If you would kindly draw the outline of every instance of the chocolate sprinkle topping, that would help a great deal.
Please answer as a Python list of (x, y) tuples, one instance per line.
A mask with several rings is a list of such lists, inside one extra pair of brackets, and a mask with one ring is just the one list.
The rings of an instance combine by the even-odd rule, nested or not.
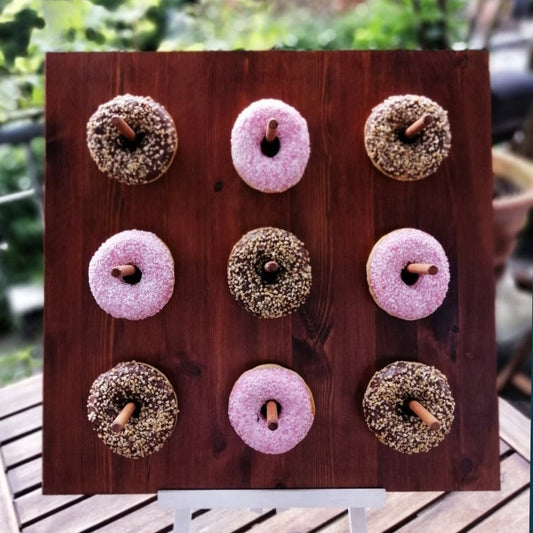
[[(302, 242), (294, 235), (287, 231), (271, 227), (263, 227), (248, 232), (234, 245), (229, 258), (227, 270), (229, 288), (232, 295), (247, 311), (261, 318), (277, 318), (292, 313), (305, 302), (310, 292), (312, 279), (309, 255)], [(275, 261), (279, 266), (277, 271), (270, 273), (264, 271), (264, 265), (270, 261)]]
[[(87, 142), (90, 153), (100, 170), (109, 177), (129, 185), (147, 183), (155, 180), (164, 174), (172, 162), (178, 145), (177, 133), (172, 118), (162, 106), (149, 97), (134, 96), (127, 94), (116, 97), (110, 101), (99, 106), (87, 123)], [(112, 123), (113, 116), (122, 117), (138, 136), (135, 141), (127, 140)]]
[[(171, 434), (176, 423), (178, 410), (177, 398), (172, 386), (166, 377), (158, 370), (148, 364), (132, 361), (119, 364), (96, 378), (91, 387), (87, 404), (88, 418), (99, 437), (114, 453), (133, 459), (141, 458), (159, 450)], [(111, 424), (122, 409), (129, 402), (134, 402), (138, 407), (121, 432), (117, 433), (111, 430)]]
[[(412, 181), (425, 178), (434, 173), (446, 158), (451, 147), (451, 134), (446, 110), (425, 96), (409, 95), (389, 97), (373, 109), (365, 124), (365, 144), (367, 152), (374, 165), (383, 173), (392, 178), (403, 181)], [(421, 133), (408, 141), (402, 138), (403, 131), (424, 115), (431, 115), (434, 119)]]
[[(450, 430), (454, 417), (455, 404), (445, 375), (434, 367), (415, 362), (399, 361), (387, 366), (375, 373), (369, 383), (363, 399), (363, 409), (364, 417), (369, 428), (381, 442), (400, 452), (408, 454), (426, 452), (439, 444)], [(442, 426), (436, 430), (430, 429), (425, 423), (406, 407), (408, 401), (413, 399), (418, 401), (435, 416)]]

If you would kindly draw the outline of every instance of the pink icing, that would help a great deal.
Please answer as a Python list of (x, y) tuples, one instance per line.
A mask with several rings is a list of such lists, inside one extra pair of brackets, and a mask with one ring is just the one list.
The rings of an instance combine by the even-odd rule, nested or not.
[[(303, 379), (293, 371), (277, 366), (265, 366), (252, 369), (242, 374), (235, 383), (230, 395), (228, 411), (230, 422), (236, 432), (246, 444), (257, 451), (268, 454), (278, 454), (287, 452), (299, 443), (307, 434), (313, 422), (314, 416), (309, 391)], [(261, 408), (268, 400), (276, 400), (281, 406), (278, 423), (278, 429), (273, 431), (268, 428), (266, 420), (261, 414)]]
[[(245, 182), (253, 188), (267, 193), (282, 192), (297, 184), (301, 179), (310, 155), (310, 145), (309, 134), (306, 121), (297, 110), (281, 101), (274, 99), (262, 99), (251, 104), (239, 114), (232, 129), (231, 138), (231, 151), (234, 167)], [(280, 148), (277, 154), (272, 157), (264, 155), (261, 150), (261, 143), (265, 135), (266, 123), (271, 118), (276, 118), (278, 122), (277, 134), (280, 144)]]
[[(448, 259), (440, 243), (432, 236), (420, 230), (411, 228), (406, 228), (393, 231), (380, 239), (375, 245), (369, 257), (367, 264), (367, 277), (370, 291), (377, 304), (389, 314), (407, 320), (416, 320), (432, 314), (442, 303), (447, 293), (450, 277)], [(440, 271), (435, 275), (421, 275), (413, 285), (406, 284), (401, 278), (401, 272), (410, 263), (428, 263), (435, 264)]]
[[(154, 233), (138, 230), (127, 230), (114, 235), (108, 239), (101, 245), (92, 258), (89, 265), (89, 285), (96, 302), (102, 309), (116, 318), (123, 318), (131, 320), (140, 320), (158, 313), (168, 302), (173, 292), (174, 284), (174, 263), (171, 253), (164, 243)], [(141, 279), (138, 283), (131, 285), (111, 275), (112, 268), (124, 264), (134, 264), (142, 273)]]

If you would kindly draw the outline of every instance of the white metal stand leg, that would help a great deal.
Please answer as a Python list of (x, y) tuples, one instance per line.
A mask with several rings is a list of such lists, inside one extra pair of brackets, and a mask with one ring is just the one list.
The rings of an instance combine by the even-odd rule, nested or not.
[(366, 514), (365, 508), (350, 507), (348, 511), (349, 511), (349, 515), (350, 533), (367, 533)]
[(167, 509), (173, 509), (175, 513), (174, 524), (174, 533), (189, 533), (191, 509), (199, 508), (248, 509), (264, 509), (274, 507), (278, 509), (291, 507), (314, 508), (334, 508), (349, 509), (350, 533), (367, 533), (365, 507), (383, 507), (385, 503), (385, 489), (284, 489), (282, 490), (166, 490), (158, 491), (158, 506)]
[(174, 527), (172, 531), (182, 533), (189, 533), (190, 529), (191, 515), (191, 509), (185, 509), (175, 508), (174, 511)]

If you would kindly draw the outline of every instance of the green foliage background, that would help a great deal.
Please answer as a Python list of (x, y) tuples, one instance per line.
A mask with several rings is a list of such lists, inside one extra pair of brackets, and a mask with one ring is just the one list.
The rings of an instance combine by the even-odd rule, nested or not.
[(142, 51), (171, 50), (249, 49), (260, 50), (273, 48), (296, 49), (386, 49), (447, 48), (459, 40), (466, 30), (464, 15), (467, 0), (368, 0), (342, 12), (335, 11), (331, 6), (333, 2), (309, 2), (310, 7), (286, 7), (292, 4), (260, 0), (207, 0), (198, 2), (183, 0), (0, 0), (0, 124), (20, 115), (20, 111), (43, 107), (44, 54), (48, 51), (138, 50)]

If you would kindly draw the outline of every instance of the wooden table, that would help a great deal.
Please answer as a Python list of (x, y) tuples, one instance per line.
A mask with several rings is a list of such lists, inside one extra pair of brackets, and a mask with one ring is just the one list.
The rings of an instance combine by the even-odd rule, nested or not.
[[(38, 375), (0, 390), (0, 530), (4, 533), (14, 533), (20, 529), (25, 532), (66, 533), (93, 531), (151, 533), (170, 531), (173, 521), (172, 513), (159, 508), (154, 494), (120, 495), (68, 495), (42, 496), (42, 376)], [(461, 492), (388, 492), (386, 508), (366, 511), (369, 533), (382, 532), (396, 527), (403, 533), (441, 531), (446, 523), (446, 533), (457, 533), (466, 529), (478, 533), (507, 531), (526, 533), (529, 527), (530, 441), (531, 422), (501, 398), (499, 404), (500, 463), (502, 482), (501, 491)], [(292, 509), (265, 509), (259, 514), (249, 510), (195, 510), (192, 514), (191, 533), (233, 533), (255, 524), (254, 533), (297, 531), (304, 533), (319, 530), (325, 533), (348, 533), (347, 511), (343, 509)]]
[[(498, 489), (497, 402), (495, 391), (494, 300), (488, 67), (486, 52), (270, 52), (55, 54), (47, 55), (45, 292), (44, 493), (138, 493), (167, 489), (345, 488), (382, 487), (388, 490)], [(160, 453), (134, 462), (108, 452), (87, 422), (85, 403), (93, 379), (119, 362), (133, 359), (153, 364), (167, 375), (177, 392), (180, 412), (174, 433)], [(434, 365), (447, 375), (457, 404), (452, 432), (439, 447), (426, 454), (405, 456), (379, 444), (362, 419), (361, 399), (374, 371), (400, 358)], [(101, 174), (90, 157), (85, 141), (86, 122), (99, 105), (125, 92), (151, 96), (166, 107), (177, 123), (179, 145), (176, 158), (165, 177), (147, 186), (122, 186)], [(274, 320), (258, 320), (235, 303), (227, 287), (226, 263), (233, 244), (249, 229), (270, 225), (287, 229), (306, 242), (313, 270), (313, 288), (308, 302), (294, 315)], [(169, 247), (177, 262), (174, 295), (159, 315), (137, 322), (113, 319), (97, 306), (88, 288), (87, 264), (100, 244), (115, 233), (134, 228), (155, 232)], [(425, 95), (440, 103), (449, 113), (453, 142), (451, 154), (435, 175), (415, 183), (402, 183), (383, 176), (371, 163), (364, 150), (363, 125), (372, 108), (390, 95), (408, 93)], [(228, 395), (240, 374), (260, 363), (281, 363), (299, 373), (312, 389), (316, 405), (316, 418), (307, 438), (287, 454), (269, 456), (252, 451), (234, 432), (227, 418)], [(410, 322), (391, 317), (375, 305), (367, 286), (365, 264), (374, 243), (386, 232), (403, 227), (417, 227), (435, 236), (446, 250), (451, 266), (451, 283), (443, 305), (428, 318)], [(252, 102), (263, 97), (279, 98), (297, 108), (309, 124), (312, 156), (300, 184), (283, 194), (263, 194), (248, 187), (236, 174), (230, 155), (230, 133), (238, 113)]]

